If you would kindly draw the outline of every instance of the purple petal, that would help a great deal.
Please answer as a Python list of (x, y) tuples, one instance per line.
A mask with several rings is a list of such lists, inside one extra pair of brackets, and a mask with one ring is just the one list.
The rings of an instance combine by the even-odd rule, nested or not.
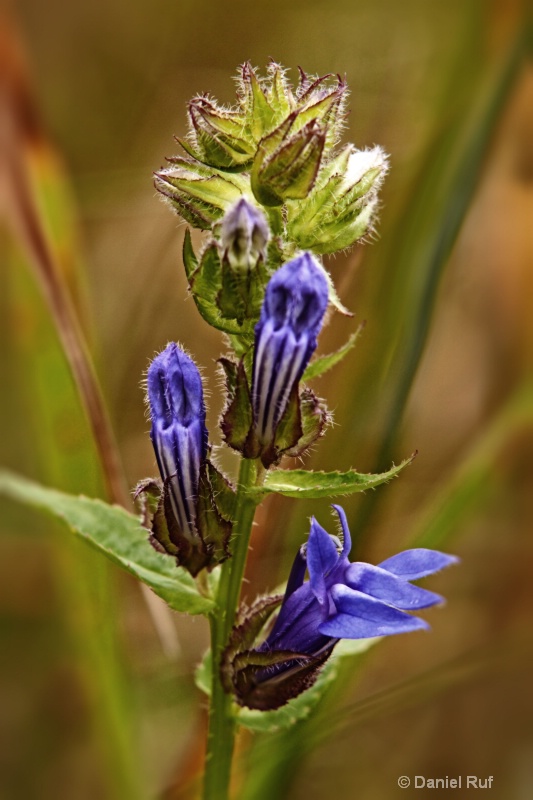
[(328, 284), (322, 268), (309, 253), (303, 253), (277, 270), (268, 283), (259, 321), (255, 328), (255, 345), (252, 384), (252, 397), (256, 429), (263, 444), (272, 442), (277, 425), (285, 410), (291, 392), (300, 379), (317, 345), (317, 338), (328, 302)]
[(303, 336), (297, 341), (292, 330), (288, 327), (273, 331), (273, 322), (268, 319), (260, 330), (256, 340), (256, 350), (254, 359), (252, 396), (258, 434), (265, 443), (272, 439), (277, 425), (286, 408), (290, 394), (295, 383), (300, 379), (310, 356), (308, 337)]
[(380, 636), (391, 635), (429, 628), (428, 624), (420, 618), (413, 617), (363, 593), (353, 590), (343, 585), (339, 584), (333, 587), (332, 594), (338, 613), (319, 625), (318, 629), (321, 634), (337, 638), (366, 638)]
[(304, 546), (298, 549), (289, 577), (285, 593), (285, 600), (303, 585), (304, 580), (307, 569), (307, 562), (306, 560)]
[(346, 515), (343, 508), (339, 505), (333, 504), (332, 506), (336, 511), (339, 517), (343, 533), (343, 547), (342, 551), (341, 556), (346, 557), (349, 555), (352, 546), (351, 537)]
[(205, 421), (205, 410), (201, 378), (197, 367), (190, 357), (175, 343), (169, 343), (165, 349), (152, 360), (147, 375), (147, 385), (151, 416), (153, 424), (165, 427), (171, 424), (175, 420), (186, 426), (198, 419)]
[(311, 254), (304, 252), (275, 272), (267, 286), (261, 319), (269, 318), (273, 320), (276, 328), (287, 326), (291, 328), (297, 337), (304, 333), (315, 339), (321, 327), (323, 317), (327, 307), (329, 290), (326, 278), (323, 270)]
[(437, 594), (411, 584), (404, 580), (381, 568), (369, 564), (356, 562), (350, 565), (345, 574), (346, 583), (350, 587), (399, 608), (408, 610), (425, 608), (443, 602), (443, 598)]
[(414, 580), (421, 578), (439, 571), (442, 569), (459, 561), (457, 557), (433, 550), (421, 548), (404, 551), (380, 563), (378, 566), (402, 578), (407, 581)]
[(327, 574), (333, 570), (339, 559), (339, 554), (332, 538), (319, 524), (313, 516), (311, 522), (311, 526), (307, 550), (307, 563), (309, 571), (311, 588), (315, 596), (321, 605), (325, 605), (327, 601), (327, 590), (325, 578)]
[(312, 653), (324, 646), (326, 639), (319, 631), (319, 624), (323, 621), (327, 614), (317, 601), (312, 592), (309, 583), (305, 583), (289, 597), (285, 598), (273, 628), (266, 640), (261, 646), (260, 650), (290, 650), (302, 653)]
[(201, 379), (198, 369), (192, 359), (174, 343), (170, 343), (151, 363), (147, 375), (148, 398), (152, 422), (151, 437), (160, 473), (170, 492), (170, 499), (174, 515), (182, 531), (194, 538), (196, 534), (194, 526), (200, 471), (207, 455), (208, 437), (205, 421), (206, 413)]

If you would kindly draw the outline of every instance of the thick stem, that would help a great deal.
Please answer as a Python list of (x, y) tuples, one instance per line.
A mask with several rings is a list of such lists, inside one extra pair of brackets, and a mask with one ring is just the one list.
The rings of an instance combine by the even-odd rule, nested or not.
[(235, 506), (235, 527), (232, 542), (233, 548), (232, 558), (223, 563), (215, 610), (210, 619), (213, 661), (212, 674), (212, 689), (209, 719), (209, 726), (204, 787), (204, 800), (228, 800), (231, 766), (234, 745), (236, 724), (233, 712), (233, 701), (231, 695), (227, 694), (222, 685), (220, 673), (220, 659), (235, 620), (257, 500), (249, 496), (248, 490), (260, 477), (255, 460), (242, 459), (240, 468)]

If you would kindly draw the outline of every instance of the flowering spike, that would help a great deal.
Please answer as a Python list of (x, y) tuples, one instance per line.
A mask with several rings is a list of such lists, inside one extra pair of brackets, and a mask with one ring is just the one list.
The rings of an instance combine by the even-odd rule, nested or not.
[(321, 327), (328, 300), (328, 287), (324, 272), (309, 253), (304, 253), (279, 269), (268, 283), (260, 318), (255, 330), (255, 344), (252, 385), (252, 400), (256, 434), (261, 444), (267, 448), (273, 444), (277, 427), (285, 410), (292, 391), (299, 381), (317, 345), (317, 337)]
[[(427, 622), (404, 612), (431, 606), (441, 602), (441, 596), (409, 583), (416, 578), (433, 573), (457, 561), (455, 557), (432, 550), (409, 550), (392, 557), (377, 567), (367, 564), (350, 562), (337, 537), (330, 535), (313, 519), (307, 547), (298, 551), (289, 583), (277, 618), (269, 634), (256, 650), (249, 651), (245, 690), (238, 672), (238, 661), (234, 659), (233, 685), (239, 702), (250, 707), (275, 708), (287, 702), (288, 695), (294, 696), (313, 683), (321, 667), (340, 638), (367, 638), (390, 635), (428, 628)], [(344, 512), (340, 506), (334, 506), (343, 524), (345, 541), (350, 539)], [(268, 655), (270, 659), (266, 668), (253, 659), (254, 652)], [(302, 677), (295, 666), (299, 653), (305, 674), (305, 686), (299, 688)], [(304, 582), (305, 558), (310, 579)], [(284, 687), (276, 692), (278, 684)]]

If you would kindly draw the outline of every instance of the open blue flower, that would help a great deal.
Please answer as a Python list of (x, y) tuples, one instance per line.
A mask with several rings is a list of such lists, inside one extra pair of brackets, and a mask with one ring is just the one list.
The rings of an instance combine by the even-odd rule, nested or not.
[[(456, 562), (456, 557), (432, 550), (419, 548), (404, 551), (375, 566), (361, 562), (352, 563), (347, 559), (351, 548), (351, 538), (344, 510), (339, 506), (333, 506), (339, 516), (343, 533), (342, 550), (338, 538), (330, 535), (313, 518), (308, 543), (301, 548), (294, 563), (279, 614), (271, 632), (259, 648), (261, 652), (285, 651), (318, 658), (332, 649), (340, 638), (356, 639), (376, 637), (408, 632), (429, 627), (425, 621), (406, 612), (427, 608), (443, 601), (439, 595), (412, 584), (411, 581), (430, 575)], [(286, 665), (281, 665), (263, 670), (259, 678), (265, 680), (283, 671)], [(309, 574), (309, 580), (305, 581), (306, 570)]]

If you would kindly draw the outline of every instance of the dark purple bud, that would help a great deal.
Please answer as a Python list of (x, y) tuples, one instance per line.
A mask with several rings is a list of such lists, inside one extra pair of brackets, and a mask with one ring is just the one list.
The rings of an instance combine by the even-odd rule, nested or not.
[(252, 385), (252, 399), (256, 434), (262, 445), (269, 445), (273, 442), (277, 426), (286, 408), (291, 392), (300, 379), (317, 345), (317, 337), (321, 328), (328, 301), (328, 284), (323, 269), (309, 253), (304, 253), (279, 269), (268, 283), (260, 318), (255, 330), (255, 344)]
[(159, 469), (168, 491), (173, 513), (181, 532), (190, 539), (197, 538), (195, 522), (200, 470), (206, 459), (208, 435), (205, 423), (206, 415), (201, 378), (195, 363), (174, 343), (170, 343), (151, 363), (147, 376), (147, 392), (152, 423), (151, 437)]

